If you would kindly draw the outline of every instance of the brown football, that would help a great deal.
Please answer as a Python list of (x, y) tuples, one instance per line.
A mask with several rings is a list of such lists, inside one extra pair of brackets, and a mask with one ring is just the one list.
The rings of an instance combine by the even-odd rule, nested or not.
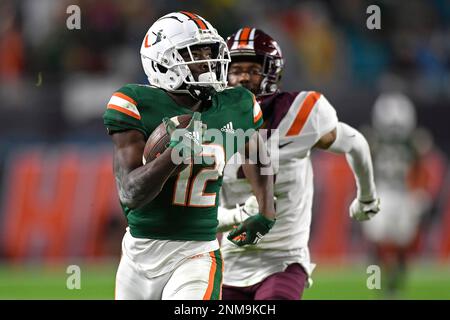
[[(143, 164), (152, 161), (165, 151), (170, 141), (170, 138), (166, 131), (165, 127), (162, 122), (151, 134), (148, 139), (145, 146), (143, 154)], [(171, 120), (175, 122), (177, 128), (183, 128), (187, 127), (192, 117), (192, 114), (179, 115), (181, 116), (172, 117)]]

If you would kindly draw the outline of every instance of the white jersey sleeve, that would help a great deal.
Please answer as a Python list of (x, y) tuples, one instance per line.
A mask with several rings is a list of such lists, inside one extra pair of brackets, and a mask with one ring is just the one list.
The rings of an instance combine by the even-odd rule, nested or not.
[(338, 120), (337, 114), (334, 108), (322, 94), (317, 102), (316, 111), (313, 117), (315, 122), (313, 125), (319, 137), (319, 138), (333, 130), (337, 126)]
[(309, 151), (317, 142), (322, 136), (330, 132), (337, 126), (338, 120), (336, 112), (334, 108), (322, 94), (312, 91), (305, 91), (299, 93), (294, 100), (285, 116), (279, 125), (279, 142), (280, 148), (284, 148), (289, 154), (302, 157), (307, 155)]

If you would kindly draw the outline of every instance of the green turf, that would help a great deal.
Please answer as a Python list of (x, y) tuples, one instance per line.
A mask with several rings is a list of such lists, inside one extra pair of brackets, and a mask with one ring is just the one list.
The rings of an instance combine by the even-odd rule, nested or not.
[(367, 283), (368, 277), (372, 275), (366, 271), (367, 266), (337, 267), (319, 265), (313, 275), (314, 283), (311, 288), (306, 290), (304, 294), (304, 299), (393, 299), (450, 299), (450, 265), (420, 265), (411, 266), (410, 270), (407, 274), (404, 287), (394, 296), (388, 296), (385, 290), (386, 283), (385, 275), (381, 270), (381, 289), (367, 289)]
[(18, 267), (4, 266), (0, 267), (0, 299), (114, 299), (114, 286), (115, 274), (117, 266), (113, 264), (102, 264), (100, 265), (84, 265), (80, 266), (81, 271), (80, 284), (80, 289), (68, 289), (66, 283), (70, 274), (65, 273), (67, 266), (38, 267), (34, 266), (22, 267)]
[[(66, 273), (67, 266), (39, 267), (34, 266), (22, 267), (4, 265), (0, 266), (0, 299), (114, 299), (114, 279), (117, 265), (113, 263), (81, 265), (81, 289), (69, 290), (66, 286), (67, 279), (70, 275)], [(387, 297), (382, 294), (382, 290), (368, 290), (366, 284), (368, 275), (365, 266), (332, 266), (319, 264), (314, 273), (314, 284), (312, 288), (305, 290), (304, 299), (382, 299)], [(403, 299), (450, 299), (450, 265), (438, 265), (422, 266), (412, 266), (404, 291), (396, 298)], [(383, 273), (382, 275), (382, 289), (383, 287)]]

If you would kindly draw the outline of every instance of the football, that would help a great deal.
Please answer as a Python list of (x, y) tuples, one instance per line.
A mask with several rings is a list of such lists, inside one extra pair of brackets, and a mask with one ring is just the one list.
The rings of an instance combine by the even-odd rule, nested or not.
[[(170, 141), (170, 138), (165, 129), (164, 123), (161, 123), (151, 134), (148, 139), (145, 146), (143, 154), (143, 164), (152, 161), (165, 151)], [(175, 116), (170, 119), (175, 123), (177, 128), (183, 128), (187, 127), (192, 117), (192, 114), (184, 114), (186, 115)]]

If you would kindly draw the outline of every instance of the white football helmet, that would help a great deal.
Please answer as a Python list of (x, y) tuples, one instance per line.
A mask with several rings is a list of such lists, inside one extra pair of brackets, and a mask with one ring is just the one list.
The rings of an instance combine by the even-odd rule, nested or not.
[(390, 139), (404, 139), (408, 137), (416, 127), (417, 123), (415, 107), (409, 97), (399, 92), (390, 92), (388, 93), (383, 93), (376, 99), (372, 113), (372, 122), (375, 129), (381, 136)]
[[(167, 14), (156, 21), (150, 28), (146, 34), (140, 50), (143, 67), (150, 84), (171, 92), (188, 93), (197, 98), (204, 87), (218, 91), (225, 90), (227, 83), (227, 74), (230, 57), (226, 43), (211, 24), (198, 15), (184, 11)], [(191, 47), (199, 44), (214, 44), (212, 58), (204, 60), (194, 60), (191, 51)], [(189, 64), (207, 62), (209, 70), (195, 80), (189, 68)], [(178, 50), (186, 48), (192, 61), (184, 61)]]

